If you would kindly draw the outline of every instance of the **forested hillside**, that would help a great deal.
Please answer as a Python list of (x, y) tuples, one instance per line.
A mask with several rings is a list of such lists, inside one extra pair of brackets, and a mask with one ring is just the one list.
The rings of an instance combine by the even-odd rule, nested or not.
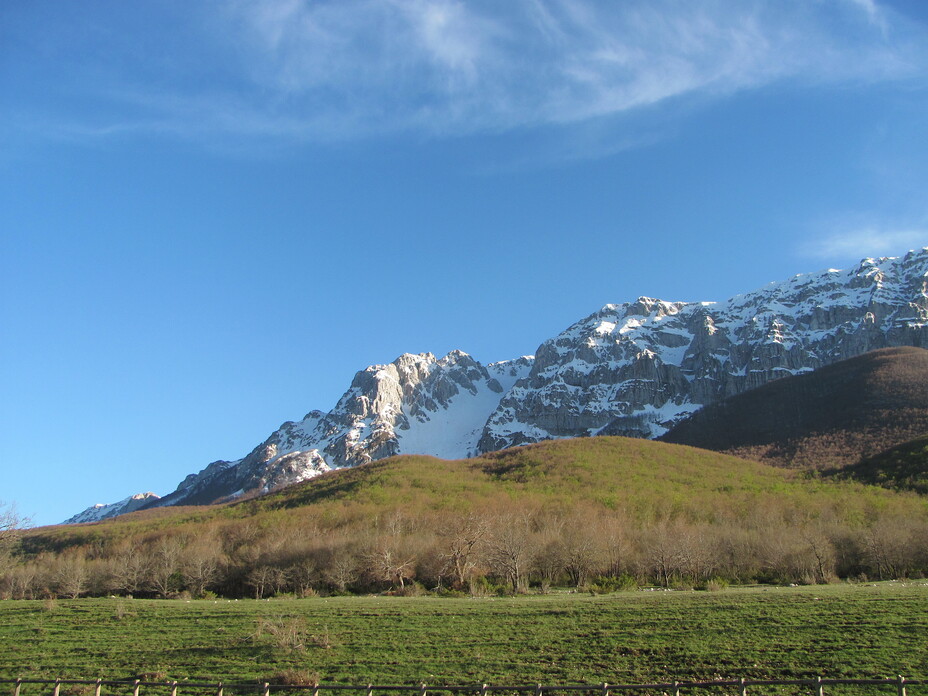
[(459, 461), (407, 455), (326, 474), (267, 496), (223, 506), (146, 510), (98, 523), (37, 529), (26, 533), (19, 553), (1, 575), (4, 596), (127, 594), (138, 596), (201, 596), (212, 591), (229, 596), (381, 591), (518, 592), (568, 586), (600, 591), (636, 584), (710, 588), (734, 582), (826, 582), (838, 577), (901, 577), (928, 571), (928, 499), (855, 483), (826, 480), (698, 449), (636, 439), (601, 437), (540, 443)]

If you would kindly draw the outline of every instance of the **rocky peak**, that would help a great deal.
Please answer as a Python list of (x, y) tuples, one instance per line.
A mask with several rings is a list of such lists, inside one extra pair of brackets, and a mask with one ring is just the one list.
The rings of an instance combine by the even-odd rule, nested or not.
[(66, 520), (61, 524), (73, 524), (95, 522), (138, 510), (159, 499), (157, 495), (151, 492), (132, 495), (116, 503), (108, 504), (96, 504), (73, 516)]

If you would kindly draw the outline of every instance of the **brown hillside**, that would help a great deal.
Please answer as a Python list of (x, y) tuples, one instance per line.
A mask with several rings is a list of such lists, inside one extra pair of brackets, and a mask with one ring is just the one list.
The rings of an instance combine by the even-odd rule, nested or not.
[(843, 467), (928, 433), (928, 350), (910, 346), (878, 350), (825, 367), (811, 373), (785, 378), (706, 407), (678, 425), (660, 439), (667, 442), (690, 445), (784, 466), (821, 469)]

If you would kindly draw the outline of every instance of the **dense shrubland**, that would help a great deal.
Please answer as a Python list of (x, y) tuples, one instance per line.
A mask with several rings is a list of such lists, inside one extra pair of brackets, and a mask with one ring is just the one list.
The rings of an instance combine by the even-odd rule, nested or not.
[(840, 579), (886, 579), (928, 574), (928, 499), (853, 483), (828, 481), (690, 448), (615, 437), (538, 444), (457, 463), (422, 457), (402, 457), (331, 474), (275, 494), (231, 506), (150, 511), (98, 524), (31, 530), (20, 539), (18, 551), (0, 571), (0, 595), (13, 598), (76, 597), (91, 595), (265, 597), (322, 593), (514, 593), (564, 587), (600, 592), (638, 585), (716, 589), (731, 583), (822, 583)]

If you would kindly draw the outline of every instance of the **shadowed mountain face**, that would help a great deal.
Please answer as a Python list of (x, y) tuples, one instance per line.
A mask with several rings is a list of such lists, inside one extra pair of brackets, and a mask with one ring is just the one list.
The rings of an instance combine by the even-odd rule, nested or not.
[(667, 442), (685, 444), (785, 466), (821, 469), (843, 467), (928, 433), (928, 350), (910, 347), (880, 349), (825, 367), (811, 373), (782, 379), (706, 407), (680, 423), (660, 439)]

